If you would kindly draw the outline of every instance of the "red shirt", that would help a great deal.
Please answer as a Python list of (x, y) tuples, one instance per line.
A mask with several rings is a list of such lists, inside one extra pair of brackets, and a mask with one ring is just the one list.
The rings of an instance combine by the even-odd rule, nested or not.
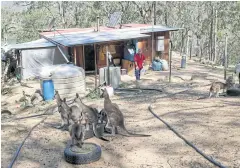
[(143, 54), (139, 55), (138, 53), (134, 55), (134, 61), (137, 62), (137, 65), (139, 69), (142, 69), (143, 67), (143, 61), (145, 60), (145, 56)]

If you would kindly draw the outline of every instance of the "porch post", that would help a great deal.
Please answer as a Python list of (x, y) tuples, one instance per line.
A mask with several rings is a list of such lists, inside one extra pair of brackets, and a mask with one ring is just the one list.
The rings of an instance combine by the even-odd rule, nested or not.
[(96, 44), (94, 44), (94, 48), (95, 62), (95, 90), (97, 87), (97, 57)]
[(83, 47), (82, 52), (83, 50), (83, 55), (82, 53), (83, 59), (83, 68), (85, 71), (85, 56), (84, 45), (81, 47)]

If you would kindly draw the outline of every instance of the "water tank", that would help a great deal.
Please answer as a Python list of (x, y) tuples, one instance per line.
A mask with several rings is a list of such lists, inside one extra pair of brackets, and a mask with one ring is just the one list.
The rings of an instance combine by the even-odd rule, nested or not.
[[(121, 67), (109, 67), (110, 75), (110, 84), (114, 89), (119, 87), (121, 80)], [(100, 68), (99, 72), (100, 84), (104, 83), (106, 81), (107, 83), (108, 78), (107, 67), (102, 67), (104, 68)]]
[(50, 68), (52, 69), (46, 70), (45, 70), (44, 74), (49, 74), (49, 73), (54, 85), (54, 89), (58, 91), (60, 95), (61, 98), (71, 98), (75, 97), (76, 93), (77, 93), (81, 96), (85, 95), (86, 87), (85, 76), (85, 72), (83, 69), (83, 68), (75, 66), (71, 64), (64, 64), (62, 65), (55, 65)]

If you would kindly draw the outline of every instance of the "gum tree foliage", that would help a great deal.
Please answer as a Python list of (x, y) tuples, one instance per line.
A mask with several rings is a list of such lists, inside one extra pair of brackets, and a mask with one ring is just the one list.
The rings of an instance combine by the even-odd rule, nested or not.
[[(168, 26), (185, 28), (186, 29), (172, 33), (173, 49), (186, 54), (186, 47), (188, 33), (191, 32), (192, 36), (189, 44), (192, 45), (193, 52), (192, 53), (202, 59), (210, 60), (220, 64), (224, 56), (225, 37), (227, 32), (228, 40), (228, 54), (230, 63), (235, 63), (240, 60), (240, 21), (240, 1), (233, 2), (213, 1), (206, 2), (202, 1), (195, 2), (173, 1), (156, 1), (156, 11), (154, 15), (153, 5), (154, 1), (105, 1), (88, 1), (90, 2), (78, 1), (16, 1), (14, 5), (19, 7), (23, 6), (27, 8), (27, 9), (21, 12), (15, 12), (8, 9), (2, 9), (2, 25), (1, 29), (2, 33), (2, 39), (10, 34), (14, 34), (17, 38), (18, 42), (25, 42), (37, 39), (39, 38), (38, 31), (39, 30), (47, 29), (49, 23), (53, 17), (56, 18), (55, 26), (57, 29), (64, 28), (77, 28), (96, 27), (97, 19), (96, 21), (97, 16), (100, 16), (100, 22), (101, 26), (107, 26), (110, 14), (116, 11), (123, 11), (121, 23), (125, 24), (130, 23), (139, 23), (152, 24), (154, 16), (156, 17), (156, 23), (159, 24)], [(215, 33), (216, 9), (217, 11), (217, 32), (216, 55), (214, 55), (215, 43), (214, 44)]]

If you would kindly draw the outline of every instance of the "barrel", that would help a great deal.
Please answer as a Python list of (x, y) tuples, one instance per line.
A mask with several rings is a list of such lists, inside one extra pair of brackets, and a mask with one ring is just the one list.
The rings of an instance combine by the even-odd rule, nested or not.
[(186, 68), (186, 57), (187, 56), (183, 55), (181, 61), (181, 68)]
[(53, 100), (54, 96), (54, 85), (52, 79), (41, 79), (41, 85), (43, 97), (45, 101), (52, 100)]

